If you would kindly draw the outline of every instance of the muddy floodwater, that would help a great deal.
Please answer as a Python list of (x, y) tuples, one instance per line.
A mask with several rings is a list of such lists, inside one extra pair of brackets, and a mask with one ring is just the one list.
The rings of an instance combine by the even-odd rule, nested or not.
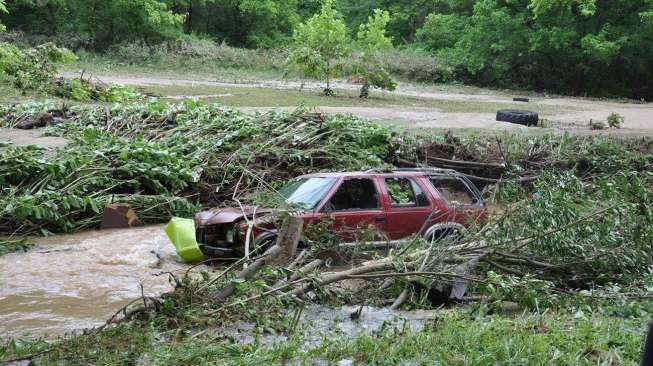
[(185, 270), (188, 266), (180, 262), (161, 225), (142, 228), (96, 231), (34, 239), (38, 246), (27, 253), (14, 253), (0, 257), (0, 336), (22, 336), (26, 335), (51, 336), (100, 325), (115, 312), (130, 301), (141, 296), (141, 283), (145, 295), (158, 295), (171, 289), (167, 275), (161, 272)]

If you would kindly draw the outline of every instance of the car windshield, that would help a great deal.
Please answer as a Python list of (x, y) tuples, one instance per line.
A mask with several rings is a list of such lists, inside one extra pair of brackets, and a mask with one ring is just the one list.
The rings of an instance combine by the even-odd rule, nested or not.
[(304, 178), (296, 180), (289, 184), (279, 190), (279, 194), (289, 203), (299, 205), (308, 210), (313, 209), (319, 203), (335, 182), (337, 178), (317, 177), (312, 178)]

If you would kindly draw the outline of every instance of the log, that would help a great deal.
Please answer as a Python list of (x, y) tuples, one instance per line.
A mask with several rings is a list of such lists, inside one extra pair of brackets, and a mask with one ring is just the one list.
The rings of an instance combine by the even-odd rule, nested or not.
[[(278, 256), (282, 251), (282, 247), (275, 245), (266, 251), (262, 257), (258, 259), (253, 263), (242, 271), (235, 277), (239, 279), (248, 280), (261, 270), (266, 264), (268, 264)], [(223, 301), (230, 296), (235, 292), (235, 285), (231, 284), (226, 287), (216, 294), (214, 298), (217, 301)]]
[(359, 275), (374, 272), (393, 270), (395, 265), (391, 259), (388, 259), (380, 261), (374, 263), (359, 267), (346, 271), (335, 273), (331, 273), (323, 275), (317, 281), (306, 284), (287, 293), (292, 296), (299, 296), (313, 289), (317, 286), (323, 286), (346, 279), (354, 275)]
[(276, 245), (282, 249), (278, 255), (270, 264), (277, 266), (286, 266), (292, 261), (295, 256), (298, 244), (301, 236), (303, 225), (303, 219), (295, 216), (288, 216), (283, 222), (276, 241)]
[(278, 288), (289, 282), (295, 281), (305, 274), (313, 271), (321, 267), (324, 262), (320, 259), (317, 259), (300, 268), (291, 275), (287, 281), (281, 280), (277, 281), (271, 288)]
[(339, 248), (344, 249), (371, 250), (375, 250), (390, 249), (402, 247), (412, 243), (412, 240), (407, 240), (402, 240), (379, 241), (365, 242), (359, 242), (343, 243), (338, 245)]

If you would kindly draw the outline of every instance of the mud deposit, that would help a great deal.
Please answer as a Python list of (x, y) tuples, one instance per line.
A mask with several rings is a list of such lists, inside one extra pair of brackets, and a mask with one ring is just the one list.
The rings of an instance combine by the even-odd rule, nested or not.
[(23, 336), (28, 334), (50, 336), (100, 325), (117, 310), (132, 300), (141, 296), (141, 283), (145, 295), (157, 295), (171, 289), (167, 274), (157, 275), (167, 271), (178, 271), (187, 268), (177, 257), (161, 225), (135, 229), (96, 231), (34, 239), (39, 246), (27, 253), (15, 253), (0, 257), (0, 334), (6, 336)]

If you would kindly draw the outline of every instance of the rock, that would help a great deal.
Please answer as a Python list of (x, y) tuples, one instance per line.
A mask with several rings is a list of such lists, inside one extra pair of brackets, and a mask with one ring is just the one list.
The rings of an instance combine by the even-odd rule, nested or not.
[(28, 129), (39, 128), (53, 125), (54, 120), (53, 116), (49, 113), (43, 112), (33, 119), (22, 121), (15, 125), (15, 128), (22, 129)]

